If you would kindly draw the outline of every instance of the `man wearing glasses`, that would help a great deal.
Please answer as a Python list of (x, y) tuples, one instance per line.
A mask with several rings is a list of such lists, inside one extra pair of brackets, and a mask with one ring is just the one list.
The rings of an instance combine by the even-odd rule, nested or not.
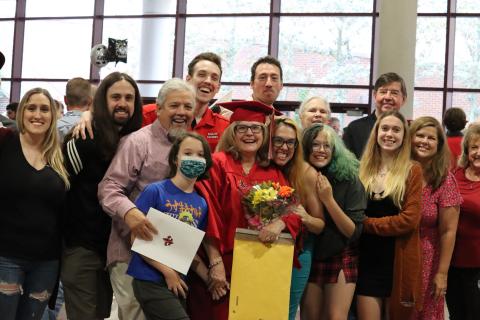
[(376, 107), (375, 112), (367, 116), (351, 122), (344, 130), (343, 139), (347, 148), (355, 154), (358, 159), (360, 159), (372, 129), (378, 117), (383, 113), (392, 110), (399, 110), (404, 104), (407, 97), (407, 93), (405, 84), (403, 78), (394, 72), (382, 74), (375, 83), (373, 93), (373, 97)]

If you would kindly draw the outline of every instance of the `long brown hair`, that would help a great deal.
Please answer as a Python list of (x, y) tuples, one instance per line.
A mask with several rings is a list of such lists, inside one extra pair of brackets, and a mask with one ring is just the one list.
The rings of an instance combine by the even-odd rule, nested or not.
[(51, 115), (51, 121), (50, 126), (45, 134), (45, 136), (42, 145), (42, 156), (50, 167), (58, 174), (65, 184), (66, 190), (70, 186), (68, 178), (68, 174), (64, 166), (63, 155), (61, 151), (57, 129), (57, 109), (55, 101), (47, 90), (42, 88), (37, 87), (30, 90), (23, 96), (19, 104), (17, 112), (17, 125), (20, 134), (25, 134), (25, 128), (23, 123), (25, 106), (33, 95), (38, 94), (44, 95), (49, 100)]
[[(429, 116), (426, 116), (415, 119), (411, 124), (410, 129), (410, 136), (412, 143), (416, 133), (420, 130), (426, 127), (431, 127), (435, 128), (437, 135), (437, 140), (438, 142), (436, 154), (432, 158), (428, 166), (422, 166), (423, 170), (423, 174), (427, 184), (431, 185), (433, 190), (436, 190), (442, 183), (447, 176), (450, 164), (450, 151), (446, 142), (445, 134), (438, 120)], [(417, 159), (413, 147), (411, 153), (413, 159)]]
[[(142, 119), (142, 102), (139, 89), (135, 81), (127, 73), (113, 72), (106, 77), (99, 85), (94, 98), (93, 113), (93, 120), (96, 131), (99, 133), (95, 138), (101, 147), (103, 155), (106, 160), (111, 160), (116, 152), (120, 138), (139, 129), (141, 127)], [(134, 112), (130, 119), (123, 125), (119, 131), (117, 127), (112, 120), (112, 115), (108, 108), (107, 95), (108, 89), (118, 82), (123, 80), (128, 81), (133, 88), (135, 93), (134, 104)]]
[[(280, 127), (285, 126), (291, 128), (295, 131), (296, 139), (296, 145), (294, 153), (291, 160), (284, 166), (280, 168), (292, 186), (300, 196), (301, 200), (306, 200), (306, 191), (303, 185), (302, 181), (304, 181), (303, 176), (307, 167), (306, 163), (303, 159), (303, 149), (301, 141), (299, 129), (293, 120), (288, 118), (275, 118), (275, 130)], [(272, 135), (275, 136), (275, 133)]]

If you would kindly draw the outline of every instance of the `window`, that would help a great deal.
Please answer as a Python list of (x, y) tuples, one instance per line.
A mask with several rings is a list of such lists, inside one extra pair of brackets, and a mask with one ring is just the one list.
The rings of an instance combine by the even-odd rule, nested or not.
[[(184, 78), (189, 61), (200, 52), (211, 51), (218, 53), (223, 60), (222, 86), (217, 98), (231, 95), (234, 100), (250, 98), (250, 68), (255, 60), (268, 54), (278, 57), (284, 68), (284, 88), (279, 98), (283, 108), (294, 110), (299, 101), (313, 95), (322, 95), (332, 102), (333, 109), (352, 104), (367, 112), (371, 101), (371, 80), (373, 72), (374, 43), (373, 32), (378, 15), (373, 0), (332, 1), (322, 0), (152, 0), (16, 0), (0, 0), (0, 48), (9, 58), (1, 74), (9, 83), (8, 92), (15, 101), (27, 90), (35, 86), (48, 87), (56, 98), (62, 97), (65, 83), (71, 77), (79, 76), (99, 81), (114, 70), (131, 74), (137, 81), (144, 97), (155, 98), (162, 83), (174, 76)], [(100, 69), (91, 65), (90, 56), (92, 47), (98, 44), (108, 45), (108, 38), (128, 40), (127, 63), (111, 62)]]
[(184, 63), (184, 75), (187, 74), (187, 65), (198, 53), (208, 50), (219, 54), (222, 58), (222, 67), (224, 71), (222, 77), (222, 82), (244, 82), (248, 83), (250, 80), (250, 67), (255, 60), (268, 53), (268, 34), (269, 22), (267, 17), (239, 17), (201, 18), (193, 17), (186, 20), (186, 29)]
[[(24, 49), (22, 71), (22, 78), (67, 79), (78, 76), (88, 78), (89, 76), (91, 35), (92, 23), (92, 19), (69, 19), (67, 20), (30, 20), (25, 22)], [(85, 32), (78, 32), (78, 30), (85, 30)]]
[(414, 107), (413, 112), (414, 118), (423, 115), (431, 115), (440, 120), (446, 109), (453, 107), (459, 107), (464, 109), (470, 121), (476, 120), (480, 113), (480, 2), (475, 0), (418, 0), (417, 38), (416, 47), (416, 66)]
[(14, 18), (15, 16), (16, 5), (16, 1), (14, 0), (4, 0), (0, 1), (0, 18)]

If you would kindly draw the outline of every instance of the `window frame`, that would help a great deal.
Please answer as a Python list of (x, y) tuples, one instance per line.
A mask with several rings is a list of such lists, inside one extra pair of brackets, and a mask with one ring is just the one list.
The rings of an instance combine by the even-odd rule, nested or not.
[[(176, 0), (176, 14), (119, 15), (104, 15), (104, 8), (105, 0), (95, 0), (93, 16), (43, 17), (26, 17), (26, 0), (17, 0), (15, 18), (2, 18), (1, 20), (14, 20), (15, 25), (14, 30), (12, 73), (10, 78), (6, 77), (3, 79), (11, 83), (10, 94), (11, 100), (20, 100), (21, 83), (30, 81), (65, 82), (69, 79), (35, 78), (22, 78), (22, 63), (25, 21), (36, 20), (89, 19), (93, 20), (92, 37), (91, 47), (102, 42), (103, 30), (103, 22), (110, 18), (120, 19), (129, 18), (152, 18), (175, 17), (175, 36), (172, 71), (171, 76), (183, 78), (185, 45), (185, 34), (187, 19), (195, 17), (251, 17), (260, 16), (269, 18), (269, 25), (268, 54), (278, 58), (280, 18), (285, 17), (371, 17), (372, 22), (371, 51), (370, 61), (369, 84), (365, 85), (355, 85), (329, 84), (283, 83), (284, 87), (324, 88), (329, 89), (359, 89), (368, 90), (368, 102), (363, 104), (357, 103), (331, 103), (332, 112), (340, 113), (350, 110), (369, 114), (371, 110), (373, 88), (375, 59), (376, 28), (379, 16), (378, 1), (372, 0), (372, 11), (365, 13), (340, 12), (310, 13), (303, 13), (281, 12), (281, 0), (270, 0), (270, 11), (265, 13), (239, 13), (187, 14), (187, 0)], [(293, 111), (298, 107), (299, 101), (279, 101), (274, 104), (282, 110)], [(97, 66), (90, 65), (89, 77), (92, 82), (97, 84), (100, 80)], [(161, 84), (165, 81), (137, 79), (138, 84)], [(244, 82), (222, 82), (222, 85), (249, 85), (249, 78)]]
[(443, 97), (442, 102), (442, 118), (446, 110), (452, 107), (453, 97), (454, 93), (480, 93), (480, 88), (475, 89), (469, 88), (459, 88), (453, 86), (454, 70), (455, 31), (456, 23), (456, 18), (467, 17), (480, 18), (480, 13), (460, 13), (456, 12), (457, 0), (447, 0), (447, 11), (443, 13), (417, 13), (417, 17), (441, 17), (446, 18), (446, 28), (445, 33), (446, 37), (445, 46), (445, 57), (443, 87), (430, 87), (418, 86), (414, 87), (414, 91), (429, 91), (442, 92)]

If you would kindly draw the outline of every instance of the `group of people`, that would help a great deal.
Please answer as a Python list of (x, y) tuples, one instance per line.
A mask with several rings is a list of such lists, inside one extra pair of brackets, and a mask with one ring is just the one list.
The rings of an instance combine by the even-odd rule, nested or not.
[[(272, 107), (284, 85), (281, 63), (270, 55), (259, 59), (252, 66), (250, 83), (253, 95), (249, 100), (218, 103), (219, 114), (208, 107), (219, 90), (223, 71), (219, 55), (205, 51), (189, 62), (187, 79), (170, 79), (162, 85), (155, 104), (144, 106), (135, 80), (125, 73), (112, 72), (95, 89), (79, 77), (68, 82), (66, 100), (68, 113), (57, 122), (58, 108), (48, 91), (40, 88), (29, 90), (19, 103), (16, 116), (17, 130), (0, 129), (0, 171), (5, 182), (0, 187), (0, 196), (3, 206), (0, 216), (0, 312), (4, 319), (40, 319), (49, 301), (55, 300), (56, 287), (63, 288), (68, 319), (102, 319), (109, 316), (113, 292), (118, 306), (118, 319), (228, 319), (230, 282), (236, 228), (248, 226), (243, 198), (255, 184), (269, 181), (293, 187), (299, 200), (287, 213), (267, 223), (260, 231), (257, 239), (266, 245), (276, 242), (281, 232), (288, 232), (295, 241), (290, 290), (289, 319), (294, 320), (299, 307), (302, 319), (347, 319), (350, 313), (361, 319), (443, 319), (445, 294), (451, 319), (476, 319), (480, 313), (480, 251), (480, 124), (471, 124), (462, 136), (466, 121), (454, 114), (444, 119), (453, 126), (447, 137), (440, 123), (433, 117), (420, 117), (409, 124), (399, 111), (408, 94), (402, 78), (393, 72), (380, 76), (374, 86), (375, 112), (344, 127), (343, 139), (332, 125), (329, 102), (318, 96), (303, 101), (299, 109), (301, 126)], [(205, 236), (186, 277), (167, 266), (130, 250), (133, 239), (151, 240), (158, 231), (145, 214), (152, 207), (205, 231)], [(451, 160), (449, 145), (457, 145), (458, 163)], [(80, 124), (69, 130), (81, 116)]]

